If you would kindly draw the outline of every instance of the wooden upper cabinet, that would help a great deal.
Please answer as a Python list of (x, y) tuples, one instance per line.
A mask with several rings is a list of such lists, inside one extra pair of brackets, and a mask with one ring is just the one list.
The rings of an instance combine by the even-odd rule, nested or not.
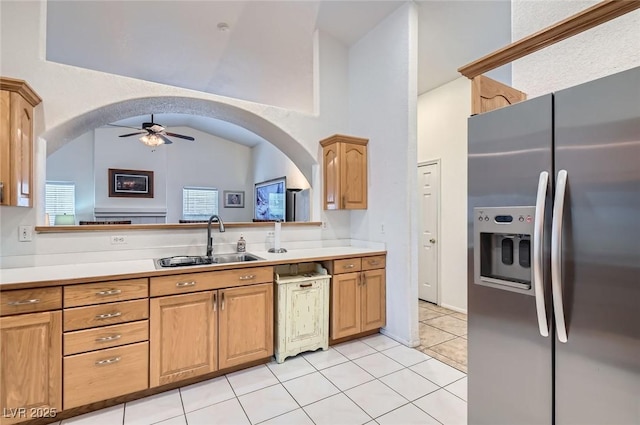
[(60, 412), (62, 407), (62, 311), (26, 314), (0, 318), (0, 409), (3, 413), (0, 417), (0, 425), (17, 423), (32, 418), (33, 409), (40, 409), (41, 415)]
[(368, 139), (342, 135), (335, 135), (319, 142), (323, 148), (323, 184), (324, 190), (323, 203), (324, 209), (330, 210), (343, 209), (367, 209), (367, 149)]
[(217, 291), (207, 291), (191, 294), (169, 296), (151, 299), (150, 326), (150, 388), (217, 371)]
[(24, 81), (0, 76), (0, 205), (31, 207), (33, 203), (33, 109), (41, 102), (40, 98)]
[(507, 106), (526, 100), (527, 95), (525, 93), (480, 74), (472, 79), (472, 115), (487, 112)]
[(273, 283), (268, 283), (220, 290), (219, 294), (219, 367), (223, 369), (255, 360), (263, 359), (273, 355), (273, 328), (274, 322), (273, 313)]

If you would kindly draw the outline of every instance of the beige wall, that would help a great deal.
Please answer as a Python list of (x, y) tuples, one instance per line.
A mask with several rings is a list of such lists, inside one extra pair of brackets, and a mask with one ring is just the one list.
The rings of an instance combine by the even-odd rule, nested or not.
[(471, 84), (467, 78), (462, 77), (428, 92), (418, 97), (418, 163), (440, 158), (441, 169), (440, 210), (440, 233), (439, 237), (440, 259), (440, 302), (445, 307), (467, 312), (467, 269), (466, 265), (467, 253), (467, 119), (471, 112)]

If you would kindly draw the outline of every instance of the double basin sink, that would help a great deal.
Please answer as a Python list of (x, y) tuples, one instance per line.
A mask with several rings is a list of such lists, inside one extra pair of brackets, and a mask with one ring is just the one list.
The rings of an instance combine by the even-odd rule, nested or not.
[(216, 264), (237, 263), (255, 261), (264, 259), (249, 253), (239, 253), (235, 254), (225, 254), (215, 255), (211, 257), (203, 256), (175, 256), (162, 258), (155, 260), (155, 265), (157, 269), (203, 265)]

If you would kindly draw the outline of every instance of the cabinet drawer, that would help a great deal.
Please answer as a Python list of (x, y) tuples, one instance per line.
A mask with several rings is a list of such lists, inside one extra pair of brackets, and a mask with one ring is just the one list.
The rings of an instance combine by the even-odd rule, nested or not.
[(362, 270), (364, 271), (374, 269), (386, 268), (386, 257), (383, 255), (379, 256), (366, 257), (362, 258)]
[(115, 324), (145, 319), (149, 316), (148, 299), (139, 300), (105, 304), (93, 306), (72, 308), (64, 310), (64, 322), (63, 331), (68, 331)]
[(273, 267), (254, 267), (248, 268), (210, 272), (183, 274), (151, 278), (150, 289), (150, 294), (152, 297), (185, 293), (207, 290), (211, 290), (248, 284), (273, 282)]
[(347, 273), (361, 271), (362, 266), (361, 265), (361, 258), (352, 258), (350, 259), (334, 260), (333, 265), (333, 269), (330, 274), (334, 274)]
[(42, 288), (18, 290), (6, 291), (0, 292), (0, 316), (16, 314), (36, 312), (59, 309), (62, 308), (62, 287), (51, 287), (49, 288)]
[(215, 289), (215, 272), (204, 272), (202, 273), (193, 273), (156, 277), (150, 278), (150, 296), (152, 297), (168, 295), (172, 295), (199, 291)]
[(63, 337), (64, 343), (64, 348), (63, 352), (65, 356), (75, 354), (118, 346), (148, 340), (149, 331), (148, 328), (148, 319), (142, 321), (108, 326), (92, 329), (71, 332), (65, 333)]
[(229, 287), (273, 282), (273, 267), (254, 267), (252, 268), (247, 268), (231, 270), (228, 270), (216, 272), (216, 282), (220, 284), (220, 287)]
[(68, 286), (64, 288), (64, 307), (72, 307), (135, 299), (148, 297), (148, 278), (104, 282), (89, 284), (83, 284)]
[(65, 357), (63, 361), (64, 369), (63, 390), (64, 410), (138, 391), (148, 389), (148, 341), (135, 344)]

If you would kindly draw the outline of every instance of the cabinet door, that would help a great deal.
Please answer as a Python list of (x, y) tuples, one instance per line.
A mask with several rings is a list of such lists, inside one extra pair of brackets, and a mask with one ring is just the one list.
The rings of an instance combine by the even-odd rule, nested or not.
[(273, 355), (273, 284), (269, 283), (221, 290), (220, 295), (219, 361), (220, 369), (227, 368), (254, 360), (262, 359)]
[(10, 205), (11, 173), (11, 129), (10, 98), (11, 92), (3, 90), (0, 93), (0, 205)]
[(32, 156), (33, 108), (22, 96), (17, 93), (11, 93), (11, 109), (12, 123), (11, 127), (12, 153), (12, 171), (11, 205), (27, 207), (32, 207)]
[(385, 273), (385, 269), (376, 269), (362, 272), (363, 277), (361, 289), (362, 325), (362, 332), (383, 327), (386, 322), (386, 293), (385, 284), (386, 278)]
[(151, 299), (150, 332), (150, 387), (157, 386), (212, 372), (217, 370), (217, 330), (216, 291), (207, 291), (201, 293), (171, 296)]
[(62, 382), (62, 312), (50, 312), (29, 314), (0, 318), (0, 408), (3, 413), (0, 417), (0, 424), (11, 424), (31, 418), (31, 408), (37, 409), (39, 415), (61, 410), (62, 406), (61, 386)]
[(334, 144), (324, 147), (323, 152), (323, 162), (324, 196), (324, 210), (333, 210), (341, 208), (340, 201), (341, 197), (340, 190), (340, 167), (338, 153), (338, 148), (339, 144)]
[(342, 203), (341, 207), (344, 209), (367, 209), (367, 146), (345, 143), (340, 146), (341, 165), (341, 180), (340, 184), (342, 192)]
[(360, 272), (349, 273), (334, 275), (331, 290), (331, 339), (337, 339), (359, 333), (361, 326), (361, 299)]

